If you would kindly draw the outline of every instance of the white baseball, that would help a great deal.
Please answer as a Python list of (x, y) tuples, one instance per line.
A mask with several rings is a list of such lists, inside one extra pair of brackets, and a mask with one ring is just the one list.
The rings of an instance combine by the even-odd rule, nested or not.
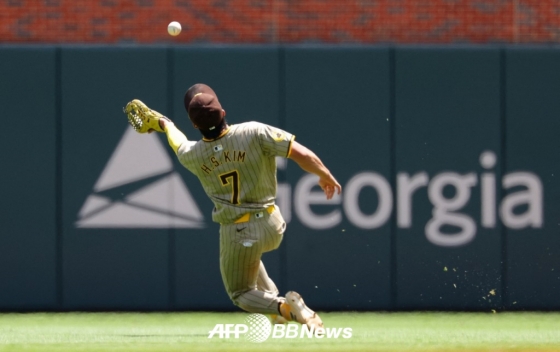
[(168, 24), (168, 33), (172, 36), (176, 36), (179, 34), (180, 34), (182, 28), (179, 22), (174, 21)]

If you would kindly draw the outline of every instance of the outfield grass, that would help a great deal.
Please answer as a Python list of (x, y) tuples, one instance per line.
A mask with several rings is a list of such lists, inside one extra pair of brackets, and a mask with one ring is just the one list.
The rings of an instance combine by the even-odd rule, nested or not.
[(241, 313), (66, 313), (39, 313), (35, 314), (0, 314), (0, 351), (140, 351), (144, 352), (191, 351), (303, 351), (307, 352), (320, 351), (502, 351), (560, 351), (560, 314), (556, 313), (330, 313), (321, 313), (326, 326), (333, 327), (351, 327), (353, 335), (350, 339), (270, 339), (260, 344), (249, 342), (244, 339), (208, 339), (208, 333), (218, 323), (244, 324), (247, 314)]

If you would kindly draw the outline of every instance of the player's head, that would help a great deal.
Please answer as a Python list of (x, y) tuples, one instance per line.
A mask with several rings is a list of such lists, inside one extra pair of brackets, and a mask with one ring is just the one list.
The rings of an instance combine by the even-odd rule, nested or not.
[(188, 112), (188, 107), (190, 103), (190, 102), (194, 96), (195, 95), (199, 93), (206, 93), (214, 96), (217, 97), (217, 96), (213, 89), (207, 85), (201, 83), (197, 83), (190, 87), (185, 94), (184, 98), (184, 102), (185, 108)]
[(226, 125), (225, 116), (226, 114), (221, 105), (214, 91), (208, 85), (198, 83), (194, 85), (187, 90), (184, 97), (184, 102), (185, 108), (194, 127), (198, 129), (202, 133), (205, 138), (212, 139), (218, 137)]

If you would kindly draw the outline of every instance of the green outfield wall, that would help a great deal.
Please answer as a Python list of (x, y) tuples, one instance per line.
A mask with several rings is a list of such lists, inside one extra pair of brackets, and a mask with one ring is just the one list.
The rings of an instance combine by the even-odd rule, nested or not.
[(343, 185), (343, 195), (325, 203), (313, 177), (305, 174), (291, 161), (278, 160), (278, 202), (289, 225), (281, 248), (262, 257), (268, 271), (281, 291), (297, 290), (310, 306), (323, 310), (560, 310), (560, 140), (555, 136), (560, 129), (560, 49), (536, 47), (478, 47), (180, 46), (176, 47), (0, 46), (0, 101), (6, 128), (0, 142), (3, 152), (0, 181), (0, 311), (61, 310), (236, 310), (224, 291), (219, 271), (218, 226), (211, 222), (211, 205), (194, 176), (181, 167), (161, 134), (138, 135), (128, 126), (121, 108), (134, 97), (172, 118), (190, 138), (199, 139), (183, 108), (183, 93), (193, 83), (206, 82), (216, 90), (231, 124), (255, 120), (275, 125), (294, 133), (298, 141), (316, 152)]

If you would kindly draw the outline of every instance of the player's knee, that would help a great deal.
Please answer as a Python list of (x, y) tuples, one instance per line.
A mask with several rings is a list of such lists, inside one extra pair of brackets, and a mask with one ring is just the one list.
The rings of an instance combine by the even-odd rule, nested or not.
[(235, 292), (230, 294), (229, 295), (229, 296), (233, 304), (243, 309), (242, 305), (239, 300), (241, 293)]
[(251, 307), (237, 299), (232, 299), (232, 300), (234, 304), (235, 305), (245, 311), (250, 312), (251, 312)]
[(253, 312), (256, 308), (250, 304), (247, 300), (243, 299), (243, 294), (238, 294), (240, 295), (235, 295), (231, 297), (230, 297), (233, 303), (240, 308), (245, 311), (249, 312)]

